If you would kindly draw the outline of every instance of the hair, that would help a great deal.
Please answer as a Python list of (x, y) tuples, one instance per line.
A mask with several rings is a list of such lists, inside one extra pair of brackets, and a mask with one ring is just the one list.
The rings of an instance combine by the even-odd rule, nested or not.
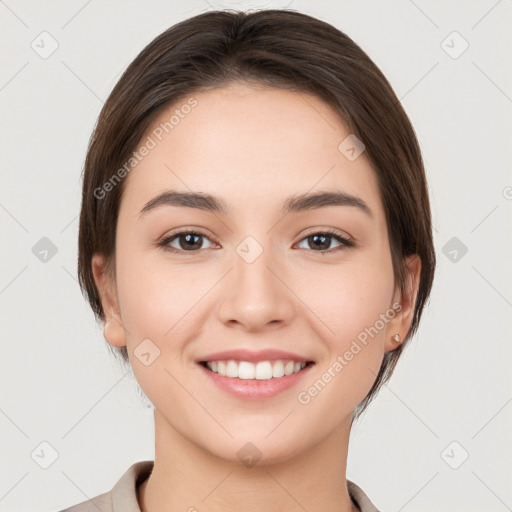
[[(353, 420), (363, 412), (382, 386), (388, 381), (405, 346), (417, 329), (422, 312), (431, 290), (436, 262), (432, 236), (431, 215), (423, 161), (413, 127), (387, 79), (363, 50), (347, 35), (326, 22), (293, 10), (268, 9), (249, 12), (232, 10), (212, 11), (189, 18), (169, 28), (148, 44), (129, 65), (113, 89), (102, 109), (89, 142), (83, 173), (83, 184), (78, 246), (78, 270), (79, 284), (99, 322), (106, 319), (94, 279), (91, 262), (94, 254), (101, 254), (106, 260), (108, 273), (115, 277), (115, 240), (118, 214), (126, 177), (126, 165), (152, 122), (161, 111), (190, 95), (237, 83), (256, 84), (298, 92), (311, 93), (324, 100), (340, 116), (346, 127), (364, 143), (366, 156), (374, 167), (386, 216), (395, 284), (405, 291), (405, 256), (417, 254), (421, 261), (421, 271), (411, 326), (402, 344), (394, 350), (385, 353), (379, 372), (371, 389), (355, 410)], [(127, 347), (111, 347), (114, 353), (128, 363)]]

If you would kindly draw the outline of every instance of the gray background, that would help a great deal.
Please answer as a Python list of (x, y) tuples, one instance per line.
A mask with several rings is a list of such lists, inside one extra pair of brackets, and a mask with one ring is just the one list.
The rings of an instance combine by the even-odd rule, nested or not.
[[(418, 333), (399, 364), (395, 374), (352, 433), (347, 476), (359, 484), (382, 511), (503, 511), (512, 509), (511, 464), (512, 389), (510, 385), (512, 284), (511, 259), (512, 177), (511, 173), (512, 97), (511, 54), (512, 1), (506, 0), (431, 2), (417, 0), (281, 2), (64, 1), (30, 2), (0, 0), (0, 41), (1, 170), (0, 207), (1, 234), (0, 301), (2, 333), (0, 427), (2, 432), (1, 448), (0, 511), (54, 511), (107, 491), (134, 461), (154, 458), (153, 409), (143, 406), (132, 378), (112, 357), (76, 282), (77, 237), (81, 170), (90, 133), (105, 99), (127, 65), (151, 39), (177, 21), (214, 8), (289, 8), (312, 14), (337, 26), (364, 48), (387, 76), (413, 122), (423, 150), (430, 187), (439, 264), (432, 296)], [(46, 236), (58, 250), (44, 254)], [(50, 56), (43, 54), (51, 50), (55, 40), (59, 47)]]

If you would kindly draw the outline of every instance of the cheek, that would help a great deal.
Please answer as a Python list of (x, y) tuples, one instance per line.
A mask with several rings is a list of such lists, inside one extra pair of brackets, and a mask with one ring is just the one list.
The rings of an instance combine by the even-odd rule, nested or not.
[(379, 318), (389, 309), (394, 287), (393, 271), (390, 257), (380, 252), (376, 258), (368, 254), (337, 265), (318, 266), (318, 272), (298, 272), (295, 278), (294, 290), (311, 312), (315, 313), (318, 325), (323, 324), (322, 337), (329, 340), (329, 346), (341, 349), (354, 338), (378, 322), (379, 331), (384, 330)]
[[(317, 334), (323, 340), (329, 354), (319, 370), (322, 374), (322, 380), (309, 396), (307, 389), (305, 400), (314, 397), (317, 405), (326, 409), (337, 410), (341, 416), (356, 406), (369, 391), (378, 373), (384, 353), (384, 345), (386, 337), (391, 335), (388, 331), (388, 322), (396, 315), (390, 304), (394, 287), (393, 271), (390, 257), (384, 253), (372, 262), (363, 259), (350, 265), (327, 268), (318, 273), (314, 281), (315, 286), (311, 287), (311, 278), (302, 281), (301, 295), (308, 306), (322, 321), (317, 323)], [(316, 389), (323, 390), (323, 384), (330, 390), (318, 392), (319, 400), (316, 399)]]
[[(355, 255), (337, 263), (309, 262), (296, 262), (288, 268), (278, 268), (280, 277), (293, 292), (283, 295), (283, 299), (293, 302), (301, 323), (307, 324), (308, 330), (314, 330), (319, 338), (326, 342), (330, 352), (346, 350), (352, 340), (359, 337), (364, 339), (364, 333), (374, 325), (390, 306), (389, 302), (393, 291), (393, 274), (390, 256), (384, 252), (375, 251)], [(205, 304), (210, 302), (208, 295), (215, 296), (221, 301), (224, 294), (219, 291), (226, 283), (218, 283), (219, 279), (225, 272), (225, 267), (207, 259), (191, 264), (166, 257), (158, 250), (143, 251), (129, 250), (126, 243), (125, 251), (120, 251), (116, 263), (118, 270), (117, 288), (123, 319), (132, 344), (147, 338), (158, 340), (187, 338), (198, 314), (205, 315)], [(372, 341), (383, 336), (372, 336)]]
[[(149, 253), (126, 252), (129, 256), (120, 256), (117, 261), (119, 270), (117, 282), (117, 287), (123, 323), (127, 331), (127, 346), (134, 374), (143, 391), (155, 406), (161, 406), (165, 409), (167, 401), (172, 397), (172, 402), (177, 406), (186, 408), (187, 403), (181, 403), (183, 391), (173, 378), (174, 375), (182, 383), (184, 379), (179, 370), (184, 350), (189, 340), (199, 335), (194, 306), (205, 292), (198, 276), (184, 270), (183, 266), (174, 265)], [(144, 353), (150, 353), (144, 361)]]
[(188, 313), (204, 292), (201, 280), (197, 273), (191, 272), (185, 266), (167, 261), (158, 250), (152, 249), (145, 252), (127, 251), (118, 257), (117, 263), (119, 269), (117, 287), (123, 321), (130, 335), (131, 343), (137, 342), (137, 338), (143, 337), (160, 340), (180, 329), (181, 320), (188, 316)]
[[(304, 332), (319, 342), (319, 352), (322, 356), (323, 370), (336, 374), (332, 388), (346, 395), (347, 405), (356, 406), (372, 385), (382, 360), (386, 327), (380, 319), (389, 308), (393, 290), (393, 274), (390, 255), (384, 251), (373, 251), (356, 253), (336, 263), (304, 261), (285, 267), (278, 267), (280, 276), (292, 291), (283, 292), (283, 299), (293, 302), (298, 317), (293, 320), (304, 327)], [(226, 282), (218, 282), (227, 269), (222, 265), (206, 259), (202, 263), (186, 264), (167, 257), (158, 250), (130, 249), (126, 240), (116, 260), (118, 272), (117, 286), (123, 322), (128, 332), (128, 349), (131, 354), (144, 339), (151, 339), (163, 356), (148, 372), (138, 361), (134, 361), (133, 368), (142, 387), (149, 395), (157, 380), (168, 383), (169, 377), (157, 370), (165, 360), (172, 368), (177, 368), (178, 359), (184, 359), (188, 353), (190, 342), (200, 338), (205, 323), (216, 320), (212, 316), (224, 294), (222, 289)], [(342, 372), (331, 367), (342, 356)], [(322, 393), (326, 397), (332, 393)]]

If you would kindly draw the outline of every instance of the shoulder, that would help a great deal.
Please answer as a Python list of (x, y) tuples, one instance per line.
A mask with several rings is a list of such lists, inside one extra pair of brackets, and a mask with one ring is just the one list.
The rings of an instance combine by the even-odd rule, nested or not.
[(154, 461), (141, 461), (130, 466), (117, 482), (111, 490), (95, 497), (69, 507), (58, 512), (98, 512), (99, 509), (102, 512), (140, 512), (137, 497), (137, 486), (148, 477), (152, 470)]
[(97, 512), (99, 509), (103, 512), (111, 512), (114, 510), (112, 504), (112, 497), (111, 492), (107, 492), (88, 500), (67, 508), (60, 511), (61, 512)]
[(356, 484), (348, 479), (347, 481), (347, 488), (350, 496), (355, 504), (361, 512), (381, 512), (371, 501), (364, 491)]

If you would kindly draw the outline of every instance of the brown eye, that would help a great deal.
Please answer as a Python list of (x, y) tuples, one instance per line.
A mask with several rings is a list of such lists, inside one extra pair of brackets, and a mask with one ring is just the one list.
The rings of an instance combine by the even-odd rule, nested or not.
[(194, 234), (186, 233), (188, 234), (182, 234), (175, 237), (178, 241), (181, 249), (188, 250), (200, 249), (202, 246), (202, 235)]
[(331, 242), (333, 238), (331, 236), (323, 234), (315, 234), (308, 237), (307, 236), (307, 240), (310, 245), (310, 247), (314, 247), (316, 249), (326, 250), (330, 248)]
[[(306, 242), (307, 247), (299, 247), (302, 248), (311, 248), (315, 252), (325, 253), (326, 252), (333, 252), (337, 250), (342, 249), (345, 247), (351, 247), (355, 244), (346, 238), (334, 232), (326, 231), (328, 232), (322, 232), (314, 233), (302, 239), (300, 243)], [(338, 245), (332, 248), (331, 244), (335, 241)]]
[(205, 240), (212, 242), (206, 235), (193, 231), (182, 231), (166, 238), (159, 243), (161, 247), (172, 252), (197, 252), (202, 249), (204, 249), (203, 244)]

